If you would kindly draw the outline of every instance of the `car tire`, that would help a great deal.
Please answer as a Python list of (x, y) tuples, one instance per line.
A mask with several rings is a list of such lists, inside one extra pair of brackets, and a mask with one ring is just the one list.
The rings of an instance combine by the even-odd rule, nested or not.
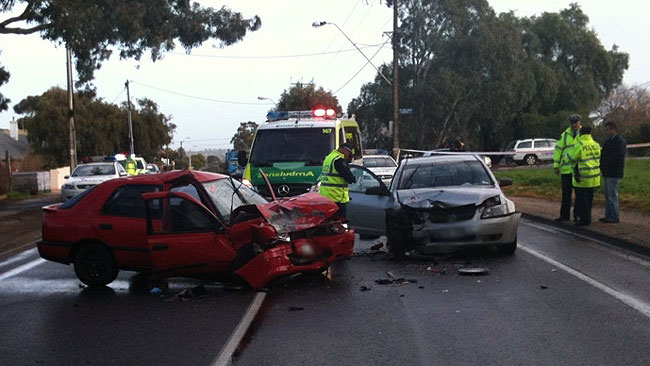
[(511, 255), (515, 253), (517, 246), (517, 239), (515, 236), (515, 240), (511, 243), (503, 244), (497, 246), (497, 252), (500, 254), (507, 255)]
[(83, 283), (89, 286), (104, 286), (112, 282), (118, 275), (119, 269), (111, 251), (108, 247), (100, 243), (94, 242), (92, 243), (82, 244), (80, 248), (78, 249), (74, 258), (74, 269), (77, 276)]
[(531, 155), (527, 155), (524, 157), (524, 161), (526, 164), (531, 166), (536, 164), (538, 160), (537, 156), (536, 155), (530, 154)]

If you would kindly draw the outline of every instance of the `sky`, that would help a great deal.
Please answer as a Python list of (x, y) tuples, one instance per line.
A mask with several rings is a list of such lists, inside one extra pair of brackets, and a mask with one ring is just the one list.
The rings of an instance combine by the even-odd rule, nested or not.
[[(263, 122), (268, 110), (292, 84), (314, 82), (316, 86), (335, 93), (344, 111), (352, 99), (358, 96), (361, 86), (375, 79), (376, 71), (346, 37), (350, 38), (375, 65), (391, 62), (392, 52), (388, 37), (383, 33), (392, 31), (392, 9), (386, 7), (385, 0), (247, 0), (227, 1), (206, 0), (199, 1), (202, 5), (217, 8), (225, 6), (241, 13), (246, 17), (260, 16), (263, 26), (233, 46), (219, 48), (217, 42), (207, 41), (202, 47), (193, 49), (189, 55), (181, 47), (167, 54), (163, 60), (152, 62), (146, 53), (140, 61), (121, 60), (115, 55), (96, 72), (94, 83), (99, 97), (110, 103), (121, 103), (126, 100), (125, 81), (129, 79), (131, 100), (146, 97), (156, 102), (161, 112), (172, 117), (177, 127), (172, 147), (178, 147), (182, 141), (185, 149), (194, 150), (228, 148), (239, 123), (248, 121)], [(532, 16), (567, 8), (571, 2), (577, 2), (590, 19), (590, 26), (595, 30), (606, 50), (615, 44), (630, 55), (630, 66), (624, 77), (625, 84), (639, 85), (650, 81), (650, 5), (644, 0), (488, 0), (497, 13), (513, 10), (517, 16)], [(0, 63), (12, 74), (9, 82), (0, 87), (0, 93), (11, 99), (9, 110), (0, 113), (0, 128), (8, 128), (12, 118), (20, 118), (13, 111), (13, 105), (28, 96), (41, 94), (53, 86), (66, 87), (65, 48), (40, 39), (37, 35), (0, 35)], [(329, 25), (317, 28), (311, 27), (314, 21), (325, 21), (338, 25)], [(0, 21), (6, 18), (8, 14), (0, 14)]]

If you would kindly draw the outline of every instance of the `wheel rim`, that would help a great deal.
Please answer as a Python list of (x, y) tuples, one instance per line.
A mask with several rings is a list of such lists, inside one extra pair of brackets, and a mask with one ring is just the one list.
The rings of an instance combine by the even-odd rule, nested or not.
[(95, 252), (91, 252), (86, 255), (82, 258), (82, 262), (83, 268), (89, 277), (96, 279), (102, 277), (106, 273), (108, 269), (108, 265), (105, 256)]
[(536, 160), (534, 156), (529, 156), (527, 159), (527, 163), (530, 165), (534, 165), (536, 161)]

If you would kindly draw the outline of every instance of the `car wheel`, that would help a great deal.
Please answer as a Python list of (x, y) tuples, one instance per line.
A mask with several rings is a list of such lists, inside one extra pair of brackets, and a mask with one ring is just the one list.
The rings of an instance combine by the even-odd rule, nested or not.
[(85, 284), (89, 286), (103, 286), (112, 282), (117, 276), (119, 269), (110, 249), (103, 244), (95, 243), (82, 244), (77, 252), (74, 259), (74, 267), (77, 277)]
[(517, 237), (513, 242), (505, 244), (498, 245), (497, 248), (498, 253), (501, 254), (510, 255), (515, 253), (517, 246)]
[(538, 159), (537, 159), (536, 155), (526, 155), (524, 159), (524, 160), (527, 165), (534, 165), (536, 164)]

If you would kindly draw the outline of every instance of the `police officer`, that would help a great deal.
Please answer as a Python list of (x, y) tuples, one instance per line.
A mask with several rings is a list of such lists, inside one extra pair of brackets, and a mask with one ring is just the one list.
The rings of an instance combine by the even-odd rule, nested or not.
[(574, 213), (577, 217), (575, 224), (577, 226), (586, 226), (591, 224), (591, 213), (594, 188), (600, 187), (600, 168), (601, 148), (599, 144), (592, 139), (590, 126), (583, 126), (580, 131), (580, 135), (574, 148), (569, 152), (568, 156), (571, 161), (574, 170), (572, 183), (576, 193)]
[[(575, 145), (578, 137), (581, 126), (580, 120), (581, 118), (577, 113), (569, 116), (570, 127), (565, 130), (561, 135), (555, 146), (553, 168), (556, 175), (561, 175), (562, 193), (562, 199), (560, 217), (555, 219), (556, 222), (569, 221), (573, 188), (572, 169), (568, 154)], [(576, 219), (575, 207), (574, 209), (574, 219)]]
[(336, 202), (339, 208), (337, 216), (346, 219), (346, 205), (349, 201), (348, 184), (355, 183), (356, 179), (350, 170), (347, 164), (351, 162), (354, 151), (352, 145), (346, 142), (340, 145), (338, 149), (334, 150), (326, 156), (324, 160), (320, 177), (320, 194)]
[(129, 175), (137, 175), (137, 168), (135, 160), (130, 156), (129, 156), (126, 161), (125, 167), (126, 171)]

